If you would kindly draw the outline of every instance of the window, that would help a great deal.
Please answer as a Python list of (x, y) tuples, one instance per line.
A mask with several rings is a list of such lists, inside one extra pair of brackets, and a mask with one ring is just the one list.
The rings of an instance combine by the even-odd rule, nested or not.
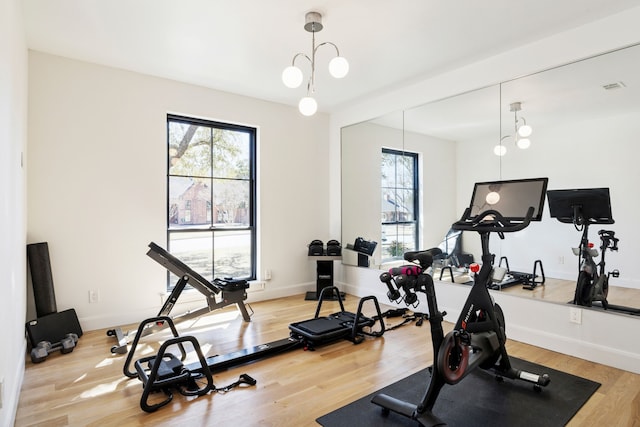
[[(168, 164), (167, 185), (167, 217), (168, 251), (209, 280), (226, 277), (256, 279), (256, 211), (255, 207), (256, 177), (255, 157), (256, 147), (256, 129), (252, 128), (183, 117), (167, 115)], [(169, 277), (169, 287), (173, 286), (178, 279)]]
[(418, 197), (419, 193), (418, 182), (418, 153), (413, 153), (383, 148), (382, 153), (381, 176), (381, 196), (382, 206), (381, 210), (382, 226), (382, 262), (396, 259), (401, 259), (404, 252), (418, 249)]

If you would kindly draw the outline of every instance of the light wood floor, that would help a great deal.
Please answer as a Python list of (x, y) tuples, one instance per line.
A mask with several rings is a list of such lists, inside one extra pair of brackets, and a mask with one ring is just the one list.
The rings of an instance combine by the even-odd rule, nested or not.
[[(127, 379), (122, 373), (124, 356), (110, 354), (114, 339), (103, 330), (86, 332), (74, 352), (66, 355), (53, 354), (43, 363), (33, 365), (27, 356), (25, 375), (16, 418), (16, 426), (191, 426), (314, 426), (317, 418), (430, 365), (432, 361), (429, 326), (426, 321), (422, 328), (410, 324), (388, 332), (381, 338), (368, 340), (357, 346), (347, 341), (341, 341), (310, 351), (296, 350), (214, 375), (216, 386), (220, 387), (236, 381), (241, 373), (247, 373), (258, 381), (255, 387), (237, 388), (225, 394), (215, 393), (194, 399), (177, 395), (171, 404), (152, 414), (140, 410), (141, 383), (136, 379)], [(640, 426), (640, 375), (605, 366), (509, 340), (508, 349), (512, 355), (596, 381), (603, 384), (571, 422), (569, 426)], [(315, 311), (315, 301), (305, 301), (302, 294), (276, 300), (251, 304), (255, 312), (250, 323), (245, 323), (234, 309), (228, 308), (191, 322), (184, 322), (177, 326), (181, 333), (195, 335), (208, 355), (221, 354), (287, 337), (289, 323), (312, 318)], [(145, 338), (143, 350), (149, 354), (167, 334), (159, 333)], [(358, 299), (348, 295), (345, 302), (347, 310), (356, 311)], [(337, 303), (325, 302), (322, 315), (338, 311)], [(389, 319), (388, 326), (398, 323), (400, 319)]]

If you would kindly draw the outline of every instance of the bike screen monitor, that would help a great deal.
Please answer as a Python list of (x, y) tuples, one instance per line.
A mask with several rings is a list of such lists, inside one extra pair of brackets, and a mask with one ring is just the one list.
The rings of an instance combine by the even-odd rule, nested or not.
[(472, 220), (484, 212), (491, 210), (498, 212), (505, 219), (511, 222), (522, 222), (526, 220), (529, 208), (534, 207), (533, 215), (530, 221), (541, 221), (548, 178), (528, 179), (500, 181), (476, 183), (474, 187), (468, 218)]
[(557, 218), (560, 222), (582, 224), (586, 222), (597, 224), (613, 224), (610, 200), (609, 188), (589, 188), (585, 189), (548, 190), (547, 195), (549, 204), (550, 216), (553, 218)]

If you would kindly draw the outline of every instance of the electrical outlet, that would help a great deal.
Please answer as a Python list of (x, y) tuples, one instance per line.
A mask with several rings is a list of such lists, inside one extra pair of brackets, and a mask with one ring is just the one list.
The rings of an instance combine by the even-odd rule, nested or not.
[(581, 324), (581, 319), (582, 309), (576, 307), (572, 307), (570, 308), (569, 317), (569, 321), (572, 323)]
[(98, 303), (100, 299), (100, 296), (98, 291), (96, 290), (89, 290), (88, 296), (89, 298), (89, 303)]
[(251, 283), (249, 288), (247, 290), (248, 293), (264, 291), (265, 289), (265, 282), (263, 281), (257, 281)]
[(564, 265), (565, 259), (564, 261), (564, 256), (559, 256), (558, 258), (558, 262), (560, 265)]
[(272, 273), (270, 269), (265, 269), (264, 274), (264, 280), (271, 280), (272, 276)]

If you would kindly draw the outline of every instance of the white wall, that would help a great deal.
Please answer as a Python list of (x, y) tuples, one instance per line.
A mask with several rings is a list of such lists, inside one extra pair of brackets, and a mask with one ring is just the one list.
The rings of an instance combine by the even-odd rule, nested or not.
[(18, 0), (0, 0), (0, 237), (0, 281), (2, 292), (0, 300), (0, 340), (3, 349), (0, 353), (0, 380), (2, 392), (2, 400), (0, 404), (0, 425), (5, 426), (13, 425), (18, 401), (18, 396), (24, 371), (26, 342), (24, 338), (26, 295), (25, 289), (26, 275), (26, 228), (25, 215), (26, 209), (25, 178), (26, 174), (22, 161), (26, 148), (27, 126), (27, 54)]
[[(166, 248), (166, 116), (169, 112), (258, 127), (259, 183), (259, 270), (272, 269), (272, 279), (266, 283), (265, 291), (250, 293), (250, 300), (274, 298), (315, 288), (314, 264), (307, 259), (306, 246), (313, 238), (328, 240), (328, 187), (326, 183), (328, 164), (328, 117), (322, 113), (310, 118), (301, 116), (294, 108), (162, 79), (31, 51), (29, 55), (29, 131), (28, 242), (48, 241), (58, 309), (75, 308), (84, 330), (111, 327), (140, 320), (159, 311), (166, 288), (166, 270), (146, 255), (148, 242), (153, 241)], [(99, 291), (100, 301), (90, 305), (88, 301), (88, 290)], [(196, 292), (194, 297), (202, 307), (205, 300)], [(173, 313), (180, 313), (184, 307), (175, 307)]]

